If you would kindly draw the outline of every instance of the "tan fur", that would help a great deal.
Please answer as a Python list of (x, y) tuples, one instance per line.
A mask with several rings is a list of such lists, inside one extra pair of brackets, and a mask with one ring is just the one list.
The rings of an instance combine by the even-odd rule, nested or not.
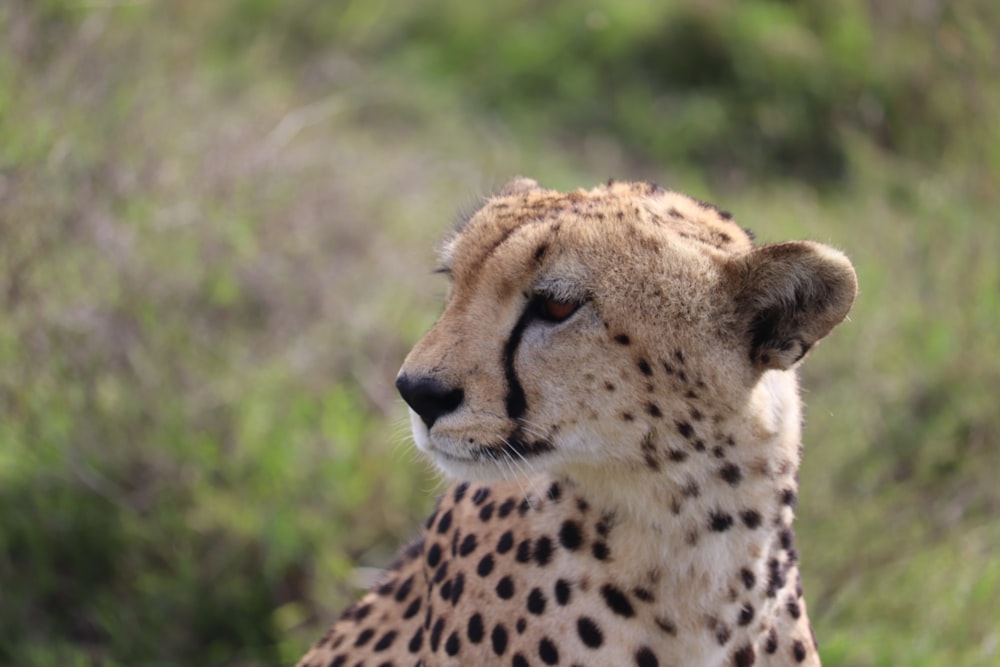
[[(587, 191), (557, 193), (520, 178), (492, 197), (444, 244), (440, 260), (453, 285), (444, 314), (406, 358), (397, 384), (410, 404), (415, 442), (448, 475), (462, 482), (443, 496), (424, 533), (374, 591), (350, 609), (301, 662), (314, 667), (480, 665), (819, 665), (805, 609), (791, 527), (797, 487), (801, 419), (794, 367), (847, 314), (857, 290), (853, 269), (841, 252), (805, 241), (756, 248), (748, 234), (713, 206), (646, 184), (613, 183)], [(546, 297), (580, 306), (563, 322), (533, 314)]]

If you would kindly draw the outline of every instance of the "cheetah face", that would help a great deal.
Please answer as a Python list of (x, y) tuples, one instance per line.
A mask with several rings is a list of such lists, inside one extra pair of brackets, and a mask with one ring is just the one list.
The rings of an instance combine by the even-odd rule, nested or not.
[(794, 380), (787, 371), (847, 314), (856, 290), (853, 269), (839, 252), (806, 242), (755, 248), (749, 235), (715, 207), (645, 184), (616, 184), (566, 194), (542, 189), (532, 181), (519, 179), (488, 200), (443, 246), (441, 271), (449, 276), (452, 285), (443, 315), (407, 357), (395, 384), (409, 405), (415, 443), (448, 475), (462, 479), (490, 479), (536, 473), (591, 469), (606, 473), (659, 467), (657, 457), (685, 457), (700, 423), (711, 425), (753, 409), (764, 421), (774, 410), (753, 397), (764, 375), (786, 375), (794, 392)]

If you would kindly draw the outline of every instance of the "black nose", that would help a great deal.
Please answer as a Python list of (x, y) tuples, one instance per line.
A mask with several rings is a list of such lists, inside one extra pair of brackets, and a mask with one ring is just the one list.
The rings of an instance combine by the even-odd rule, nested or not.
[(396, 380), (396, 386), (403, 399), (421, 418), (429, 430), (437, 419), (455, 410), (462, 402), (464, 398), (464, 391), (460, 388), (454, 388), (446, 386), (437, 380), (424, 376), (420, 376), (413, 378), (406, 374), (400, 374)]

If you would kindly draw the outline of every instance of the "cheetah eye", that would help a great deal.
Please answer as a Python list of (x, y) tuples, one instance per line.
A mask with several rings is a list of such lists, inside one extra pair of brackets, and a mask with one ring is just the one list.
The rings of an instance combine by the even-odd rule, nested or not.
[(582, 303), (575, 301), (567, 301), (544, 295), (537, 295), (534, 300), (533, 309), (537, 317), (545, 321), (556, 323), (563, 322), (573, 315), (580, 307)]

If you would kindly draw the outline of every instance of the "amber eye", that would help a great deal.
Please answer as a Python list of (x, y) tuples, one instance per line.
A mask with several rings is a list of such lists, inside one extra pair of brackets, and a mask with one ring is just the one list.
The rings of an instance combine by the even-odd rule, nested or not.
[(561, 322), (567, 319), (574, 314), (581, 304), (574, 301), (565, 301), (550, 297), (539, 296), (536, 302), (536, 312), (541, 319), (552, 322)]

